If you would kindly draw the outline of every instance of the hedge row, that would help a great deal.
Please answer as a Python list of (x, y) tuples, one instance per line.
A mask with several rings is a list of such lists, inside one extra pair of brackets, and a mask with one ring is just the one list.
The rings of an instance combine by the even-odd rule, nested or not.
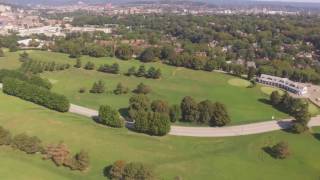
[(14, 70), (10, 70), (2, 69), (0, 71), (0, 83), (2, 83), (4, 78), (8, 77), (17, 79), (25, 81), (31, 84), (32, 84), (43, 87), (47, 89), (51, 89), (52, 88), (52, 84), (47, 80), (35, 75), (27, 75), (19, 71)]
[(30, 84), (27, 82), (16, 79), (10, 78), (5, 78), (3, 81), (3, 92), (10, 95), (16, 96), (22, 99), (33, 102), (35, 103), (60, 112), (66, 112), (69, 110), (70, 104), (66, 97), (65, 96), (50, 92), (49, 90), (32, 84)]

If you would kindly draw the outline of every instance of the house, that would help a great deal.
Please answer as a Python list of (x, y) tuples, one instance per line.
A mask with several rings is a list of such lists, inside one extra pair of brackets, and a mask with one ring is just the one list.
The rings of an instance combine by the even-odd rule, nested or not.
[(269, 75), (264, 74), (260, 74), (262, 75), (256, 79), (257, 81), (257, 82), (271, 86), (277, 87), (285, 90), (292, 93), (299, 95), (303, 95), (307, 93), (308, 91), (307, 86), (304, 85), (300, 83), (292, 81), (287, 78), (283, 78)]

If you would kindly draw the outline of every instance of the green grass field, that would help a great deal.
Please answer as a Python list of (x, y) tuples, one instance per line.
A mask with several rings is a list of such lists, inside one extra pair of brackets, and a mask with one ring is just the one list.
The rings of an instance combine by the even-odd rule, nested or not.
[[(156, 80), (133, 77), (127, 77), (123, 75), (115, 75), (73, 68), (69, 70), (57, 72), (47, 72), (42, 75), (54, 83), (53, 91), (64, 94), (69, 98), (72, 103), (93, 108), (97, 108), (102, 104), (108, 104), (120, 109), (127, 107), (129, 98), (134, 94), (122, 95), (115, 95), (109, 92), (115, 89), (117, 83), (121, 82), (132, 90), (141, 82), (151, 86), (153, 91), (149, 96), (152, 99), (165, 99), (171, 104), (179, 104), (181, 100), (184, 96), (191, 96), (199, 101), (207, 99), (214, 101), (219, 101), (227, 105), (232, 119), (232, 124), (240, 124), (258, 121), (270, 120), (272, 116), (280, 119), (287, 116), (287, 115), (276, 110), (271, 106), (262, 102), (269, 97), (261, 91), (260, 85), (254, 88), (247, 88), (250, 82), (220, 73), (211, 73), (167, 66), (160, 63), (145, 64), (147, 68), (153, 66), (161, 68), (163, 76), (160, 80)], [(93, 62), (98, 66), (105, 63), (111, 64), (116, 62), (119, 63), (122, 74), (126, 72), (129, 67), (134, 66), (138, 67), (141, 63), (135, 60), (127, 61), (123, 61), (113, 58), (93, 58), (85, 56), (81, 58), (84, 65), (88, 60)], [(47, 61), (52, 60), (57, 62), (74, 64), (75, 60), (69, 58), (66, 54), (35, 51), (30, 51), (29, 54), (34, 59)], [(94, 81), (103, 80), (109, 93), (102, 94), (78, 93), (78, 90), (83, 87), (89, 90)]]
[[(128, 77), (123, 75), (130, 67), (135, 66), (138, 68), (142, 63), (136, 60), (122, 61), (115, 58), (94, 58), (83, 55), (82, 60), (83, 65), (88, 61), (94, 62), (97, 67), (102, 64), (111, 64), (116, 62), (119, 63), (122, 75), (116, 75), (98, 72), (94, 70), (90, 71), (73, 68), (64, 71), (48, 72), (42, 74), (42, 76), (49, 79), (53, 84), (53, 91), (66, 95), (72, 103), (88, 107), (97, 109), (100, 105), (107, 104), (119, 109), (127, 107), (129, 98), (134, 94), (132, 93), (125, 95), (114, 95), (112, 92), (118, 83), (120, 82), (127, 86), (132, 90), (140, 83), (142, 82), (152, 87), (152, 93), (148, 96), (152, 99), (165, 99), (171, 104), (179, 104), (182, 98), (186, 96), (191, 96), (199, 101), (207, 99), (224, 103), (227, 107), (232, 120), (232, 124), (241, 124), (260, 121), (270, 120), (272, 116), (278, 119), (287, 117), (287, 115), (278, 111), (264, 101), (269, 98), (267, 94), (273, 90), (268, 87), (264, 87), (259, 85), (253, 88), (248, 88), (250, 82), (226, 74), (212, 72), (212, 73), (168, 66), (160, 63), (149, 63), (144, 65), (147, 67), (153, 66), (161, 68), (163, 75), (161, 79), (157, 80), (133, 77)], [(75, 59), (70, 59), (67, 54), (39, 51), (28, 51), (31, 58), (44, 61), (53, 61), (63, 63), (75, 64)], [(17, 69), (21, 64), (18, 59), (21, 52), (11, 53), (7, 52), (5, 58), (0, 59), (0, 68)], [(105, 82), (108, 92), (103, 94), (91, 94), (88, 92), (94, 82), (102, 79)], [(82, 95), (77, 91), (81, 88), (86, 88), (87, 92)], [(312, 107), (314, 114), (318, 114), (318, 108)]]
[[(14, 151), (7, 147), (0, 147), (0, 179), (30, 179), (34, 180), (49, 179), (82, 179), (91, 180), (106, 179), (102, 174), (102, 169), (116, 160), (141, 161), (148, 164), (154, 168), (157, 175), (162, 179), (172, 179), (178, 175), (186, 179), (220, 179), (237, 179), (241, 180), (256, 179), (268, 179), (309, 180), (318, 179), (320, 175), (320, 156), (317, 155), (320, 150), (320, 128), (313, 129), (313, 134), (296, 135), (280, 131), (264, 134), (238, 137), (222, 138), (198, 138), (167, 136), (163, 137), (153, 137), (132, 132), (125, 129), (114, 129), (101, 126), (89, 119), (68, 113), (64, 114), (52, 111), (25, 101), (0, 93), (0, 125), (10, 130), (15, 134), (25, 132), (30, 135), (36, 135), (42, 139), (45, 144), (56, 143), (62, 140), (75, 152), (83, 148), (89, 152), (91, 164), (89, 171), (84, 173), (74, 172), (62, 167), (56, 167), (52, 162), (42, 160), (40, 155), (28, 155), (18, 151)], [(287, 160), (276, 160), (272, 158), (261, 149), (266, 146), (271, 145), (281, 140), (288, 141), (292, 154)]]

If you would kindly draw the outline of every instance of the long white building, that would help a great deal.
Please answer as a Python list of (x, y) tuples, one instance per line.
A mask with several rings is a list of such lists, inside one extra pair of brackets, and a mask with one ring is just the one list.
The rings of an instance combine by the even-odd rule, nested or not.
[(299, 95), (303, 95), (307, 93), (308, 91), (307, 86), (303, 85), (300, 83), (292, 81), (287, 78), (283, 78), (269, 75), (263, 74), (261, 74), (261, 76), (257, 78), (257, 82), (271, 86), (277, 87), (285, 90), (292, 93)]

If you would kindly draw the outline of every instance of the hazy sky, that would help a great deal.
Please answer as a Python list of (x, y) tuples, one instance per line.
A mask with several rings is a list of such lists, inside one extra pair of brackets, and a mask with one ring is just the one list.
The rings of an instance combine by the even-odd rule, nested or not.
[(315, 2), (319, 3), (320, 1), (320, 0), (256, 0), (259, 1), (276, 1), (291, 2)]

